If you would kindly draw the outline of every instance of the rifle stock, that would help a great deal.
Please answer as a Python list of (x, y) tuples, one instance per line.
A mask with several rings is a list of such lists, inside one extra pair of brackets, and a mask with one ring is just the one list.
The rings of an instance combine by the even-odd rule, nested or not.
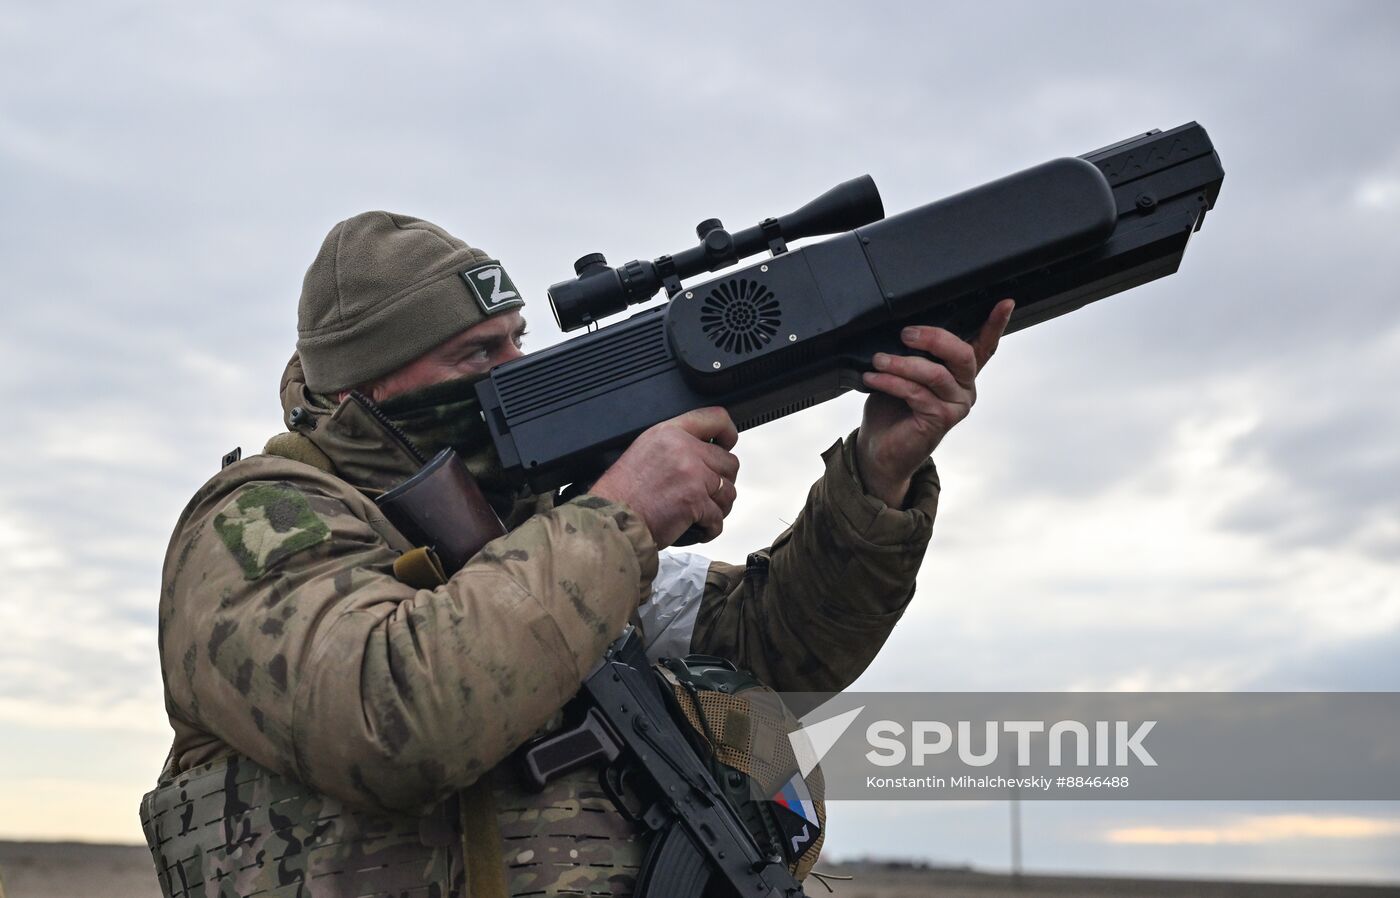
[(444, 449), (419, 470), (415, 475), (377, 498), (376, 503), (389, 521), (416, 545), (430, 548), (441, 562), (445, 574), (449, 576), (461, 568), (488, 542), (505, 534), (506, 530), (463, 461), (453, 449)]

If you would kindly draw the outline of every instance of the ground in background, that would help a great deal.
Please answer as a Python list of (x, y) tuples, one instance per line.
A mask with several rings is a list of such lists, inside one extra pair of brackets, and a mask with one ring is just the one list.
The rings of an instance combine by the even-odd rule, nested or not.
[[(1375, 898), (1400, 894), (1400, 886), (1350, 886), (1046, 876), (1026, 876), (1016, 879), (1003, 875), (909, 865), (868, 863), (822, 866), (825, 871), (856, 875), (854, 882), (833, 882), (834, 898), (1064, 898), (1068, 896), (1113, 896), (1117, 898), (1317, 898)], [(4, 898), (77, 898), (82, 895), (108, 898), (160, 898), (150, 855), (144, 847), (59, 843), (0, 842), (0, 882), (4, 883)], [(818, 882), (809, 879), (806, 891), (811, 897), (828, 894)]]

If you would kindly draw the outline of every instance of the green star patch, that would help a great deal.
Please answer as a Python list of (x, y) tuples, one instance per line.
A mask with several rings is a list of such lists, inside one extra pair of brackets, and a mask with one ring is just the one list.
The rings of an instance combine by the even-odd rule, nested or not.
[(244, 489), (214, 517), (214, 528), (249, 580), (259, 579), (280, 561), (329, 539), (329, 529), (325, 522), (312, 511), (304, 495), (287, 483), (262, 483)]

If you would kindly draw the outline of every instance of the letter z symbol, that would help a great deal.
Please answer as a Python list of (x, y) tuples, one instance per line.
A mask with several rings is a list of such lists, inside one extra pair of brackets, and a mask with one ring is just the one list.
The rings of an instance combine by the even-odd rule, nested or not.
[(494, 306), (511, 299), (517, 298), (518, 294), (511, 290), (501, 290), (502, 269), (493, 266), (476, 273), (476, 279), (484, 283), (489, 280), (492, 282), (490, 297), (487, 301), (489, 305)]

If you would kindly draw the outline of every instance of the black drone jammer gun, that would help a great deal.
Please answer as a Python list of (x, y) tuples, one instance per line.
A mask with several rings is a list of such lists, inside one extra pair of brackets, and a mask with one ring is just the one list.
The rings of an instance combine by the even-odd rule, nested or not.
[[(1206, 130), (1194, 122), (1165, 132), (1153, 131), (1075, 158), (1061, 158), (885, 219), (879, 194), (868, 175), (840, 185), (792, 213), (731, 234), (713, 218), (698, 225), (700, 245), (671, 256), (610, 268), (599, 253), (576, 262), (577, 278), (551, 286), (548, 298), (565, 332), (584, 327), (666, 290), (670, 301), (495, 368), (477, 388), (503, 467), (541, 492), (571, 483), (591, 483), (643, 429), (695, 408), (723, 405), (743, 431), (859, 388), (875, 352), (910, 353), (898, 338), (904, 324), (942, 325), (964, 337), (975, 334), (997, 299), (1010, 296), (1018, 302), (1008, 330), (1025, 328), (1176, 271), (1192, 234), (1215, 203), (1224, 174)], [(723, 269), (762, 251), (772, 257), (689, 287), (681, 280)], [(787, 242), (830, 234), (839, 235), (790, 251)]]

